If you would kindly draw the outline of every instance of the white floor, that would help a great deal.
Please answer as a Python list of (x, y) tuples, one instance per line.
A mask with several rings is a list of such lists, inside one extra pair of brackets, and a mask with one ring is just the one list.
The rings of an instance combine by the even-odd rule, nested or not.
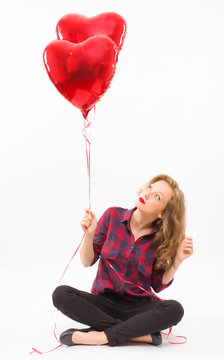
[[(21, 360), (39, 358), (60, 360), (81, 359), (85, 356), (93, 359), (104, 360), (129, 358), (130, 359), (135, 359), (140, 356), (144, 357), (160, 359), (209, 359), (223, 359), (223, 328), (222, 324), (224, 319), (210, 313), (202, 315), (188, 311), (184, 316), (182, 320), (177, 326), (173, 328), (173, 334), (186, 336), (188, 340), (185, 344), (179, 345), (169, 344), (163, 335), (163, 344), (158, 347), (145, 344), (137, 344), (127, 343), (116, 347), (102, 346), (80, 346), (69, 347), (63, 346), (53, 352), (42, 355), (36, 354), (28, 355), (33, 347), (43, 352), (49, 351), (58, 345), (53, 333), (54, 321), (57, 325), (56, 330), (57, 337), (65, 329), (71, 327), (85, 327), (67, 318), (54, 308), (51, 302), (49, 291), (45, 286), (44, 273), (31, 270), (13, 271), (5, 268), (3, 272), (3, 280), (1, 296), (1, 327), (0, 331), (1, 347), (0, 351), (2, 359), (6, 360), (11, 359)], [(178, 341), (178, 338), (172, 338), (172, 341)]]

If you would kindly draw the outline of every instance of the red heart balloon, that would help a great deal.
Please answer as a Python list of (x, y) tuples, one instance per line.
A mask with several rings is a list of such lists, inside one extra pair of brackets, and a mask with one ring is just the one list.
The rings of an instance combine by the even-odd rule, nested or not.
[(80, 43), (93, 36), (99, 35), (106, 36), (110, 38), (114, 41), (118, 48), (118, 52), (121, 50), (126, 33), (126, 22), (120, 15), (113, 12), (106, 12), (93, 17), (87, 17), (82, 15), (76, 14), (69, 14), (62, 17), (58, 22), (56, 27), (56, 31), (58, 39), (70, 41), (76, 43)]
[(79, 44), (75, 44), (65, 40), (56, 40), (52, 42), (45, 48), (43, 56), (45, 66), (51, 80), (61, 94), (75, 106), (81, 110), (84, 117), (86, 118), (91, 108), (97, 103), (108, 88), (110, 84), (116, 69), (117, 48), (114, 42), (110, 38), (99, 36), (95, 36)]

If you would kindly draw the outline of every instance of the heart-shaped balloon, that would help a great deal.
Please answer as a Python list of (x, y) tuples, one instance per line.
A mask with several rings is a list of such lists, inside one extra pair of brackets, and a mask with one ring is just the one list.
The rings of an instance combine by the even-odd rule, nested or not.
[(109, 38), (101, 36), (95, 36), (79, 44), (75, 44), (65, 40), (56, 40), (52, 42), (45, 48), (43, 56), (45, 66), (51, 80), (61, 94), (75, 106), (81, 110), (85, 119), (91, 108), (97, 103), (108, 88), (115, 72), (117, 55), (117, 48), (114, 42)]
[(70, 41), (74, 43), (80, 43), (93, 36), (106, 36), (110, 38), (114, 41), (118, 48), (118, 52), (121, 50), (126, 33), (126, 23), (124, 19), (118, 14), (113, 12), (106, 12), (93, 17), (87, 17), (82, 15), (76, 14), (68, 14), (62, 17), (58, 22), (56, 27), (56, 31), (58, 39)]

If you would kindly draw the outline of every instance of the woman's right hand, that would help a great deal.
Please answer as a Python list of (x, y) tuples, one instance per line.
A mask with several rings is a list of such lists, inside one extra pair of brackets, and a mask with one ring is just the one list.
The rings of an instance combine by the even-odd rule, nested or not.
[(90, 234), (94, 234), (97, 226), (97, 219), (94, 213), (88, 209), (85, 209), (86, 214), (85, 214), (80, 223), (81, 226), (84, 232)]

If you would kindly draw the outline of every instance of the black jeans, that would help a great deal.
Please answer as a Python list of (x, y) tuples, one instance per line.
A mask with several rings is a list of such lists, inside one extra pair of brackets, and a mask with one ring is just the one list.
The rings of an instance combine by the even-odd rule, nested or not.
[(153, 302), (149, 300), (139, 299), (134, 302), (126, 300), (114, 293), (108, 293), (97, 295), (78, 290), (66, 285), (61, 285), (54, 290), (53, 295), (53, 303), (55, 307), (68, 317), (80, 323), (88, 325), (97, 330), (104, 331), (108, 339), (109, 345), (114, 346), (131, 339), (141, 336), (154, 333), (173, 326), (179, 322), (183, 316), (184, 312), (182, 305), (178, 302), (174, 300), (170, 300)]

